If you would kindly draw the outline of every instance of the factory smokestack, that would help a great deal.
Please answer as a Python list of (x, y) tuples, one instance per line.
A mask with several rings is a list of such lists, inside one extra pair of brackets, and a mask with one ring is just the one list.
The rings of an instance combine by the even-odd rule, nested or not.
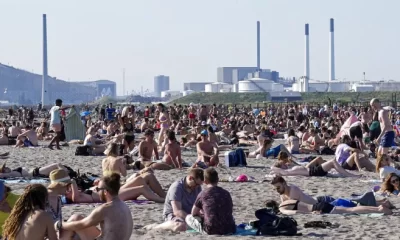
[(308, 92), (309, 87), (310, 71), (310, 65), (309, 40), (309, 24), (305, 24), (305, 65), (304, 74), (305, 76), (303, 89), (302, 89), (304, 92)]
[(260, 71), (261, 70), (260, 63), (260, 21), (257, 21), (257, 71)]
[(45, 104), (46, 97), (48, 93), (47, 92), (48, 75), (47, 56), (47, 29), (46, 14), (43, 14), (43, 66), (42, 85), (42, 91), (41, 102), (43, 107), (44, 107), (46, 103)]
[(335, 49), (334, 40), (334, 20), (332, 17), (330, 20), (330, 27), (329, 46), (329, 81), (331, 81), (335, 80)]

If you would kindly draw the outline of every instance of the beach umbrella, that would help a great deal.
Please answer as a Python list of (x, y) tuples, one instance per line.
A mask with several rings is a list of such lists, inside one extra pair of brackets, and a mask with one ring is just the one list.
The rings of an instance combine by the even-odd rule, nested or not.
[(81, 117), (85, 116), (85, 117), (91, 114), (91, 112), (87, 111), (83, 111), (85, 112), (81, 112), (80, 116), (83, 116)]

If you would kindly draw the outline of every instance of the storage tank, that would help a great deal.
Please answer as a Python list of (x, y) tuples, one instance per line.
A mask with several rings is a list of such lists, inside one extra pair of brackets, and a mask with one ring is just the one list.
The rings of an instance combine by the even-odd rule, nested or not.
[(205, 92), (220, 92), (221, 89), (231, 90), (233, 86), (227, 83), (217, 82), (214, 83), (208, 84), (205, 85)]
[(352, 88), (353, 91), (356, 92), (370, 92), (375, 91), (375, 87), (372, 85), (368, 85), (354, 84)]
[(231, 92), (231, 89), (220, 89), (220, 92), (223, 93)]
[(273, 91), (273, 87), (274, 82), (270, 80), (261, 78), (251, 78), (251, 79), (240, 81), (238, 84), (238, 92), (244, 93), (249, 92), (268, 92)]
[(299, 88), (299, 83), (296, 82), (292, 84), (292, 91), (296, 92), (301, 90)]
[(345, 82), (341, 81), (341, 82), (336, 81), (332, 81), (331, 83), (330, 90), (332, 92), (349, 92), (351, 90), (351, 86), (350, 82)]
[(236, 83), (237, 84), (233, 84), (232, 91), (233, 92), (238, 92), (238, 84)]
[(195, 93), (195, 91), (191, 90), (186, 90), (182, 92), (183, 96), (187, 96), (193, 93)]

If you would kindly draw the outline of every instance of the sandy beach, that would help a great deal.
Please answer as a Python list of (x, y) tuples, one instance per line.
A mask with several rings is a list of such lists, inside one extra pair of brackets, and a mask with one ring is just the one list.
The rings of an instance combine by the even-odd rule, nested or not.
[[(299, 232), (304, 234), (296, 239), (309, 238), (338, 239), (398, 239), (398, 213), (395, 209), (394, 215), (390, 216), (344, 215), (298, 215), (294, 216), (299, 226)], [(104, 157), (92, 157), (74, 156), (75, 146), (64, 147), (61, 151), (38, 147), (33, 149), (29, 148), (16, 149), (9, 146), (0, 146), (1, 152), (10, 151), (10, 157), (6, 164), (11, 168), (22, 166), (27, 169), (52, 163), (62, 163), (82, 172), (89, 172), (101, 175), (101, 162)], [(245, 223), (255, 219), (254, 212), (263, 207), (263, 202), (270, 199), (279, 200), (279, 196), (268, 182), (260, 183), (241, 183), (223, 182), (219, 185), (231, 192), (234, 205), (234, 216), (236, 224)], [(360, 194), (372, 188), (376, 183), (366, 183), (364, 180), (377, 178), (377, 174), (363, 172), (363, 177), (359, 179), (326, 177), (319, 178), (315, 177), (286, 177), (287, 182), (298, 186), (312, 196), (330, 195), (334, 197), (348, 197), (352, 194)], [(189, 239), (214, 239), (216, 236), (203, 236), (198, 234), (184, 233), (178, 234), (153, 230), (148, 232), (141, 228), (145, 225), (162, 222), (162, 216), (163, 204), (136, 205), (128, 203), (132, 212), (135, 229), (130, 239)], [(263, 180), (274, 160), (268, 159), (247, 159), (248, 168), (230, 168), (231, 174), (235, 176), (245, 174), (252, 177), (256, 180)], [(165, 190), (177, 179), (185, 176), (187, 169), (182, 170), (156, 171), (156, 175)], [(88, 214), (95, 207), (94, 203), (87, 205), (67, 205), (63, 207), (63, 217), (66, 221), (72, 213)], [(330, 229), (316, 229), (304, 228), (304, 222), (318, 220), (339, 224), (339, 227)], [(183, 151), (183, 159), (192, 164), (195, 159), (195, 150)], [(8, 184), (19, 194), (26, 184)], [(225, 170), (219, 169), (220, 179), (227, 179), (229, 175)], [(400, 207), (400, 198), (393, 197), (389, 198), (395, 206)], [(218, 239), (237, 239), (239, 236), (225, 236)], [(254, 235), (247, 237), (239, 237), (243, 239), (255, 239)], [(324, 159), (331, 159), (335, 156), (325, 156)], [(278, 140), (275, 144), (283, 141)], [(280, 237), (281, 240), (287, 237)]]

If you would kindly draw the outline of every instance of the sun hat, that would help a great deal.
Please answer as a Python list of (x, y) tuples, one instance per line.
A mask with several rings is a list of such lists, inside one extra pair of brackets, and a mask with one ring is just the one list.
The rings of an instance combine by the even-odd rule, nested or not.
[(71, 183), (71, 179), (68, 174), (68, 172), (62, 169), (58, 169), (51, 171), (49, 175), (50, 180), (50, 184), (48, 187), (49, 189), (53, 189), (61, 187), (65, 187), (69, 184)]

